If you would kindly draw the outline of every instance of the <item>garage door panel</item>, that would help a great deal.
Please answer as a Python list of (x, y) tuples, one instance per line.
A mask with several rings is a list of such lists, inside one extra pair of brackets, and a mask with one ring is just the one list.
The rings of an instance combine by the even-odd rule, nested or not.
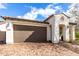
[(14, 41), (17, 42), (24, 42), (26, 39), (27, 38), (34, 32), (32, 31), (14, 31)]
[(31, 26), (27, 26), (21, 25), (23, 26), (17, 25), (13, 26), (15, 27), (14, 34), (14, 41), (17, 42), (46, 42), (46, 27), (39, 27)]
[(0, 31), (0, 41), (2, 41), (6, 40), (6, 32), (4, 31)]

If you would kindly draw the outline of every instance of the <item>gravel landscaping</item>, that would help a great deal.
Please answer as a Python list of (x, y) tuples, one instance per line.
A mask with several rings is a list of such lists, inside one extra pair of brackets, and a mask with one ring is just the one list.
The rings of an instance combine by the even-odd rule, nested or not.
[(45, 43), (39, 43), (25, 42), (27, 43), (23, 43), (9, 44), (0, 44), (0, 55), (3, 56), (78, 56), (79, 54), (72, 51), (68, 49), (63, 46), (62, 46), (59, 44)]

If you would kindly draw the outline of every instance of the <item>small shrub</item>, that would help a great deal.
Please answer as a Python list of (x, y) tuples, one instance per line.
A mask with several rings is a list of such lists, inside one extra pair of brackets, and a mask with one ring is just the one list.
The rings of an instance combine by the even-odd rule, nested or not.
[(79, 39), (79, 32), (78, 30), (75, 34), (76, 38)]
[(79, 31), (76, 31), (75, 34), (76, 39), (79, 43)]

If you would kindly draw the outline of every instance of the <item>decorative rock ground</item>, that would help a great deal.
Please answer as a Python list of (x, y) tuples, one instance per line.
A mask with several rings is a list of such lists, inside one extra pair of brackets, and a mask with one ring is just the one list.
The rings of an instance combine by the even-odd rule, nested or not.
[(79, 54), (76, 53), (58, 44), (46, 43), (36, 43), (29, 42), (25, 43), (19, 43), (11, 45), (3, 44), (0, 45), (0, 55), (7, 56), (68, 56), (79, 55)]

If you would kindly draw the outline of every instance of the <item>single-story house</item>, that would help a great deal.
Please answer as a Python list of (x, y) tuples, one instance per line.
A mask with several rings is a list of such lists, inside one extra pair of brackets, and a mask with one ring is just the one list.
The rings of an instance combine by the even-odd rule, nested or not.
[(24, 42), (40, 42), (51, 41), (53, 43), (59, 43), (60, 41), (71, 42), (69, 41), (74, 41), (75, 39), (75, 29), (76, 23), (72, 21), (70, 21), (70, 19), (74, 19), (73, 20), (77, 18), (71, 18), (65, 14), (63, 13), (61, 14), (57, 14), (49, 16), (48, 18), (43, 21), (39, 21), (26, 19), (15, 18), (13, 17), (1, 16), (0, 18), (4, 20), (5, 21), (0, 21), (0, 41), (4, 41), (7, 43), (5, 44), (10, 44)]

